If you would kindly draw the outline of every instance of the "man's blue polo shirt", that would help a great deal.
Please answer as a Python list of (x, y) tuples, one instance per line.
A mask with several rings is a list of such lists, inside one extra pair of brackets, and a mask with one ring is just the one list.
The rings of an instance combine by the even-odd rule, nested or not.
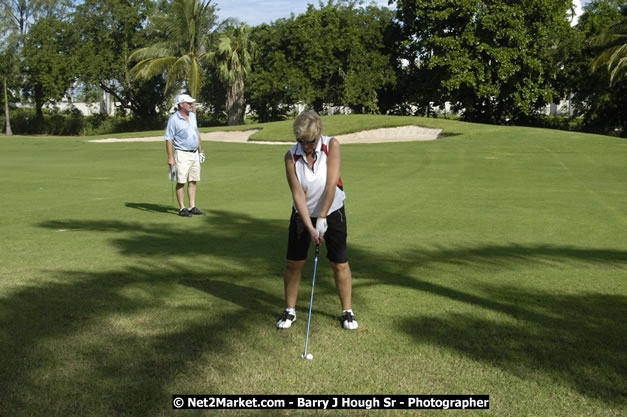
[(188, 120), (184, 119), (178, 110), (170, 116), (166, 129), (165, 136), (165, 140), (172, 140), (174, 149), (183, 150), (196, 150), (199, 146), (199, 142), (198, 140), (199, 134), (196, 117), (194, 113), (190, 111)]

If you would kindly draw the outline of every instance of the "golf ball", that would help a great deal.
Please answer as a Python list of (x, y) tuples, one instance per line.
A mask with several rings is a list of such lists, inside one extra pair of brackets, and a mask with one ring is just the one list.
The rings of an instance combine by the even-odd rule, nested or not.
[(311, 354), (307, 354), (306, 359), (311, 360), (313, 359), (313, 355)]

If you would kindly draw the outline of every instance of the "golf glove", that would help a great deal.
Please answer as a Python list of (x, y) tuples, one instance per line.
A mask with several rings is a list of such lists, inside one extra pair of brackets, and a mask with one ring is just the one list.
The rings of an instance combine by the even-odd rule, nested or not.
[(200, 152), (199, 155), (199, 159), (200, 163), (204, 163), (205, 161), (205, 156), (204, 152)]
[(326, 232), (328, 228), (327, 221), (326, 217), (318, 217), (317, 221), (316, 222), (316, 230), (318, 233), (320, 237), (323, 237)]

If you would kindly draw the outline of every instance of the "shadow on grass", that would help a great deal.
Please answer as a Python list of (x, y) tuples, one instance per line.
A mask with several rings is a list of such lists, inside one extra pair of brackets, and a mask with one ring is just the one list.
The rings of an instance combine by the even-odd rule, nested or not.
[(163, 224), (156, 225), (144, 222), (69, 220), (44, 222), (40, 226), (54, 230), (66, 228), (71, 224), (74, 231), (97, 231), (118, 233), (124, 236), (111, 240), (121, 253), (128, 256), (143, 257), (214, 255), (244, 263), (254, 262), (264, 264), (270, 261), (276, 262), (277, 258), (282, 261), (284, 253), (277, 253), (287, 242), (286, 232), (288, 221), (257, 219), (246, 215), (213, 210), (205, 216), (196, 216), (192, 219), (181, 219), (180, 223), (167, 225)]
[(465, 134), (460, 132), (447, 131), (443, 131), (442, 133), (438, 135), (438, 139), (443, 139), (453, 137), (462, 136)]
[[(213, 211), (190, 229), (188, 223), (172, 226), (115, 221), (84, 221), (68, 220), (44, 222), (40, 227), (55, 230), (61, 225), (72, 225), (73, 233), (94, 232), (113, 233), (112, 242), (122, 254), (139, 261), (135, 265), (98, 272), (87, 266), (84, 270), (41, 271), (42, 281), (35, 286), (21, 287), (3, 299), (0, 309), (0, 406), (7, 415), (49, 415), (46, 405), (54, 404), (57, 415), (110, 415), (149, 416), (166, 414), (171, 408), (171, 388), (177, 378), (199, 366), (221, 376), (238, 373), (229, 360), (210, 361), (213, 357), (239, 355), (232, 347), (232, 340), (256, 340), (255, 333), (273, 328), (275, 319), (283, 305), (283, 293), (269, 288), (281, 287), (285, 248), (275, 243), (286, 241), (287, 221), (261, 220), (242, 214)], [(193, 295), (191, 305), (176, 300), (176, 294), (189, 294), (190, 291), (202, 291), (206, 296)], [(197, 386), (197, 392), (223, 392), (223, 386)], [(332, 281), (320, 285), (334, 291)], [(254, 349), (263, 351), (264, 343), (256, 343)], [(220, 261), (216, 263), (203, 259), (203, 255)], [(155, 312), (158, 318), (146, 317), (147, 312)], [(271, 357), (275, 352), (268, 350), (263, 357)]]
[[(540, 264), (563, 267), (568, 264), (581, 265), (586, 268), (603, 266), (623, 270), (627, 267), (627, 251), (563, 247), (547, 245), (527, 246), (512, 244), (505, 246), (442, 248), (431, 250), (411, 249), (396, 256), (393, 260), (373, 259), (372, 254), (358, 253), (353, 268), (357, 273), (374, 275), (375, 281), (361, 285), (388, 285), (408, 288), (476, 307), (471, 315), (451, 314), (433, 316), (424, 315), (403, 321), (398, 328), (416, 339), (416, 343), (428, 343), (454, 350), (463, 355), (524, 378), (532, 378), (537, 374), (573, 388), (582, 394), (613, 404), (624, 404), (627, 394), (627, 328), (624, 323), (627, 316), (627, 297), (615, 294), (579, 293), (575, 295), (557, 294), (520, 287), (509, 287), (496, 284), (463, 286), (473, 292), (446, 286), (436, 282), (443, 266), (456, 265), (469, 270), (495, 270)], [(418, 279), (408, 271), (417, 270), (424, 279)]]
[[(86, 266), (84, 271), (41, 271), (48, 279), (36, 286), (19, 288), (0, 304), (0, 382), (0, 407), (9, 414), (29, 414), (53, 402), (60, 413), (75, 414), (152, 416), (170, 410), (171, 387), (196, 366), (214, 357), (238, 357), (231, 344), (231, 340), (255, 340), (255, 333), (271, 326), (284, 295), (275, 292), (283, 270), (287, 221), (259, 219), (233, 212), (212, 211), (192, 228), (186, 223), (174, 226), (126, 222), (65, 220), (42, 223), (42, 228), (113, 233), (112, 243), (136, 265), (97, 272)], [(452, 264), (474, 269), (503, 268), (534, 263), (561, 264), (579, 262), (591, 265), (624, 268), (627, 263), (627, 252), (568, 247), (511, 245), (409, 250), (393, 258), (355, 245), (351, 246), (351, 263), (356, 276), (369, 278), (355, 284), (355, 292), (365, 285), (390, 285), (423, 292), (475, 307), (476, 315), (418, 316), (401, 323), (398, 330), (416, 337), (416, 343), (432, 343), (516, 375), (532, 378), (547, 376), (586, 395), (614, 404), (624, 401), (625, 373), (625, 328), (626, 298), (619, 295), (595, 294), (564, 295), (491, 285), (481, 288), (482, 294), (427, 281), (437, 279), (439, 266)], [(231, 360), (210, 361), (211, 371), (223, 376), (233, 372)], [(205, 297), (192, 296), (193, 304), (175, 300), (173, 294), (201, 291)], [(490, 320), (480, 315), (485, 311), (500, 313), (514, 320)], [(315, 288), (335, 293), (334, 283), (322, 281)], [(221, 386), (197, 386), (198, 392), (222, 392)], [(148, 310), (160, 315), (158, 320), (141, 318)], [(262, 340), (253, 349), (268, 349)], [(72, 397), (65, 406), (58, 397)], [(76, 409), (76, 404), (85, 404), (83, 409)]]
[(424, 316), (408, 319), (399, 326), (401, 330), (413, 336), (418, 343), (427, 343), (448, 348), (477, 361), (496, 367), (524, 379), (535, 379), (538, 373), (551, 383), (557, 381), (573, 388), (583, 394), (617, 405), (625, 402), (626, 338), (624, 319), (627, 315), (627, 303), (625, 297), (609, 295), (589, 294), (573, 296), (524, 291), (514, 288), (489, 287), (484, 289), (486, 295), (482, 297), (470, 297), (462, 293), (458, 298), (494, 312), (503, 313), (515, 321), (483, 317), (480, 311), (472, 315), (450, 313), (442, 316)]
[[(198, 366), (223, 375), (236, 372), (228, 361), (210, 361), (217, 355), (230, 355), (231, 341), (252, 326), (271, 326), (268, 303), (273, 301), (272, 314), (280, 301), (279, 297), (265, 296), (266, 303), (258, 302), (250, 307), (251, 316), (244, 321), (234, 319), (231, 311), (221, 311), (202, 305), (173, 307), (172, 296), (183, 276), (189, 281), (214, 283), (219, 294), (222, 288), (236, 288), (230, 299), (243, 306), (246, 298), (265, 293), (241, 289), (245, 287), (207, 279), (207, 274), (179, 267), (166, 271), (154, 271), (149, 267), (124, 269), (102, 273), (90, 273), (74, 271), (59, 271), (53, 275), (63, 279), (64, 283), (50, 283), (22, 290), (3, 303), (1, 324), (3, 331), (0, 350), (0, 378), (4, 385), (0, 403), (7, 415), (95, 415), (144, 416), (163, 415), (171, 406), (171, 387), (177, 376)], [(130, 297), (124, 294), (125, 289), (141, 287), (145, 297)], [(221, 386), (198, 386), (198, 392), (221, 392)], [(220, 279), (237, 281), (236, 274), (223, 274)], [(156, 317), (145, 318), (145, 312), (154, 312)], [(55, 413), (45, 409), (54, 404)], [(259, 314), (259, 309), (269, 314)]]
[(127, 207), (143, 211), (163, 213), (171, 213), (178, 214), (178, 211), (173, 205), (167, 206), (159, 204), (145, 203), (136, 203), (129, 202), (125, 203), (126, 208)]

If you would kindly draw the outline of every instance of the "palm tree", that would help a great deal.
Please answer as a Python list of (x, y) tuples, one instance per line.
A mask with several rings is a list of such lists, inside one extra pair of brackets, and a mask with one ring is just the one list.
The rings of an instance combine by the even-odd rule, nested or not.
[(607, 27), (601, 34), (594, 39), (595, 44), (604, 48), (600, 55), (595, 58), (592, 63), (592, 69), (593, 71), (602, 66), (606, 66), (610, 75), (610, 86), (613, 86), (624, 78), (627, 67), (627, 16), (623, 16), (620, 20)]
[(217, 51), (213, 57), (220, 79), (228, 84), (226, 106), (228, 117), (228, 125), (239, 125), (244, 124), (244, 119), (246, 106), (244, 92), (245, 79), (250, 71), (255, 48), (254, 42), (250, 38), (250, 27), (243, 23), (237, 23), (226, 26), (219, 39)]
[(129, 62), (136, 62), (131, 71), (132, 76), (147, 79), (167, 72), (166, 81), (166, 91), (172, 91), (176, 88), (181, 88), (184, 81), (189, 92), (193, 97), (197, 97), (201, 87), (203, 78), (202, 62), (209, 60), (209, 50), (211, 29), (216, 23), (215, 9), (210, 0), (174, 0), (165, 13), (154, 16), (151, 21), (161, 40), (133, 52), (129, 58)]

